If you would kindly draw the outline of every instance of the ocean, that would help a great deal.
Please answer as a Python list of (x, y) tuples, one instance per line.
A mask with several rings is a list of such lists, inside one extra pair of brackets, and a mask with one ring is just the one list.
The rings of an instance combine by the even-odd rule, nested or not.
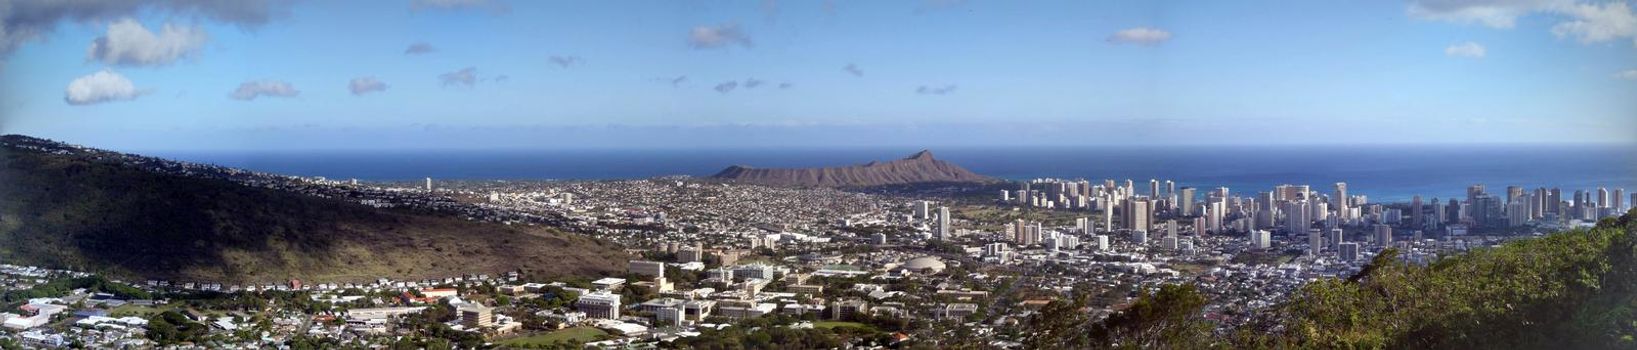
[[(1276, 184), (1307, 184), (1320, 191), (1329, 191), (1334, 182), (1348, 182), (1350, 193), (1368, 195), (1373, 202), (1405, 201), (1414, 195), (1444, 199), (1464, 195), (1466, 186), (1485, 183), (1491, 193), (1503, 193), (1506, 186), (1562, 188), (1567, 192), (1605, 187), (1637, 190), (1637, 148), (1600, 145), (1461, 145), (1327, 146), (1294, 145), (1280, 146), (1045, 147), (953, 148), (932, 150), (936, 157), (988, 176), (1018, 180), (1046, 177), (1133, 180), (1143, 187), (1149, 178), (1176, 181), (1178, 187), (1189, 186), (1204, 189), (1225, 186), (1238, 195), (1270, 190)], [(628, 179), (672, 175), (708, 176), (730, 165), (765, 167), (812, 167), (848, 165), (903, 158), (919, 150), (906, 148), (863, 148), (809, 149), (543, 150), (223, 152), (145, 152), (159, 157), (292, 175), (365, 180), (472, 179)]]

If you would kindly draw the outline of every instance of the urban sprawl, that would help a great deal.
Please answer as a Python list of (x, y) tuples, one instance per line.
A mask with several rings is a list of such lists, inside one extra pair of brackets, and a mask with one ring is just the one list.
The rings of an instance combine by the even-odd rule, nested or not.
[[(666, 348), (737, 327), (832, 331), (848, 334), (845, 346), (869, 348), (979, 341), (984, 347), (1020, 347), (1030, 314), (1075, 288), (1104, 290), (1090, 312), (1101, 317), (1116, 313), (1140, 293), (1168, 284), (1192, 283), (1209, 296), (1206, 316), (1226, 329), (1245, 324), (1309, 280), (1355, 274), (1380, 251), (1395, 247), (1401, 260), (1424, 265), (1450, 254), (1591, 224), (1623, 212), (1637, 200), (1618, 190), (1470, 186), (1464, 198), (1414, 198), (1407, 203), (1374, 203), (1340, 183), (1316, 189), (1306, 185), (1280, 185), (1239, 194), (1224, 187), (1198, 189), (1167, 181), (1041, 179), (955, 188), (937, 195), (744, 185), (680, 177), (609, 181), (459, 181), (365, 182), (283, 176), (108, 152), (105, 157), (161, 173), (213, 178), (384, 207), (416, 207), (459, 213), (470, 219), (520, 225), (547, 225), (620, 243), (634, 256), (621, 276), (540, 281), (514, 271), (473, 271), (468, 275), (416, 280), (330, 281), (178, 281), (134, 280), (32, 266), (0, 265), (0, 284), (8, 295), (0, 343), (28, 347), (149, 348), (154, 347), (229, 349), (326, 347), (386, 348), (404, 344), (457, 348), (488, 346), (520, 348)], [(94, 152), (65, 146), (52, 152)]]

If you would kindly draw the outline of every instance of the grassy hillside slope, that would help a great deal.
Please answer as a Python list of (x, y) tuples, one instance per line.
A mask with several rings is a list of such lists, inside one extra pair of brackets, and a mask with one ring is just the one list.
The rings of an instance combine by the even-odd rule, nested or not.
[(343, 201), (240, 185), (226, 181), (160, 174), (95, 159), (8, 147), (0, 148), (0, 262), (74, 268), (136, 278), (161, 278), (181, 281), (270, 282), (296, 278), (321, 281), (370, 280), (380, 277), (407, 278), (446, 277), (464, 273), (495, 272), (523, 269), (542, 275), (599, 275), (618, 271), (627, 257), (615, 244), (541, 227), (519, 227), (469, 221), (444, 214), (403, 209), (379, 209)]

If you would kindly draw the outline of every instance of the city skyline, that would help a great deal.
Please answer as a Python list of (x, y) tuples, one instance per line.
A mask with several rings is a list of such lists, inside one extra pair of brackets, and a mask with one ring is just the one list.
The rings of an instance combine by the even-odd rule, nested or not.
[(1177, 144), (1355, 144), (1636, 143), (1637, 81), (1637, 19), (1627, 2), (1540, 1), (1424, 1), (1335, 4), (1061, 3), (780, 1), (574, 4), (486, 1), (417, 1), (357, 3), (211, 2), (93, 2), (66, 4), (11, 0), (0, 45), (0, 133), (17, 133), (124, 150), (480, 148), (618, 148), (622, 147), (1047, 146)]

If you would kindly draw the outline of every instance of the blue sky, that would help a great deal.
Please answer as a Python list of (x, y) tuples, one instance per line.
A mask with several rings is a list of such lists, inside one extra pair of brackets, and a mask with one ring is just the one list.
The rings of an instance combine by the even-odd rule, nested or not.
[[(875, 146), (973, 146), (1147, 144), (1612, 143), (1637, 143), (1637, 15), (1624, 1), (1526, 0), (1093, 2), (1089, 1), (618, 1), (572, 2), (443, 0), (282, 3), (277, 1), (86, 2), (78, 8), (46, 12), (51, 4), (33, 0), (0, 0), (9, 33), (0, 34), (0, 130), (122, 150)], [(348, 82), (369, 77), (386, 87), (354, 94)], [(434, 48), (430, 53), (405, 53), (418, 42)], [(574, 59), (566, 66), (553, 63), (552, 56)]]

